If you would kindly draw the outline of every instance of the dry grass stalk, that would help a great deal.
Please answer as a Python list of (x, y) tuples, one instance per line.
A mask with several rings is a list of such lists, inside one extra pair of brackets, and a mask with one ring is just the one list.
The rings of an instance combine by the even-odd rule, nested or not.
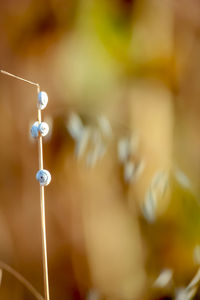
[[(47, 251), (46, 230), (45, 206), (44, 186), (40, 186), (40, 197), (41, 217), (41, 222), (42, 242), (42, 246), (43, 266), (44, 286), (45, 300), (49, 300), (49, 289), (48, 270)], [(5, 75), (9, 76), (22, 81), (28, 83), (37, 87), (37, 92), (39, 95), (40, 91), (40, 85), (37, 83), (27, 80), (23, 78), (7, 72), (8, 71), (0, 70), (1, 73)], [(43, 151), (42, 136), (39, 136), (38, 141), (39, 161), (39, 169), (43, 169)], [(38, 108), (38, 122), (40, 123), (42, 122), (41, 109)], [(26, 286), (29, 285), (29, 291), (30, 289), (30, 284), (24, 279), (22, 281), (26, 282)], [(43, 299), (40, 295), (40, 298), (37, 297), (37, 299)], [(21, 275), (17, 278), (19, 279), (19, 277), (22, 279)], [(15, 272), (12, 268), (12, 272), (16, 273)], [(14, 274), (17, 275), (18, 273)]]
[(44, 299), (40, 293), (33, 287), (31, 283), (24, 278), (21, 274), (11, 267), (5, 263), (1, 261), (0, 260), (1, 276), (2, 279), (2, 270), (4, 270), (14, 276), (18, 281), (24, 285), (37, 300), (44, 300)]

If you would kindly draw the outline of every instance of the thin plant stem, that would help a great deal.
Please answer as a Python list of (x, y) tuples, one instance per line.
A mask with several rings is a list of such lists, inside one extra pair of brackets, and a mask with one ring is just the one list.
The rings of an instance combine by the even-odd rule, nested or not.
[(0, 70), (1, 73), (5, 75), (9, 76), (22, 81), (28, 83), (32, 85), (37, 86), (38, 89), (40, 89), (40, 88), (39, 84), (28, 80), (13, 74), (3, 70)]
[(31, 283), (24, 278), (21, 274), (11, 267), (5, 263), (1, 261), (0, 262), (0, 269), (4, 270), (12, 275), (21, 283), (25, 286), (34, 297), (38, 300), (44, 300), (44, 299), (40, 293), (33, 287)]
[[(43, 258), (43, 270), (44, 282), (45, 300), (49, 300), (49, 289), (48, 270), (47, 250), (46, 232), (46, 228), (45, 209), (45, 201), (44, 190), (44, 186), (40, 186), (40, 197), (41, 217), (41, 226), (42, 242), (42, 246), (43, 252), (42, 250)], [(39, 169), (43, 169), (43, 147), (42, 138), (40, 135), (38, 141), (39, 162)], [(38, 121), (40, 124), (42, 120), (41, 111), (42, 110), (38, 109)], [(38, 90), (38, 94), (39, 92), (41, 90)]]
[[(46, 227), (45, 206), (44, 186), (40, 186), (40, 198), (41, 218), (41, 224), (42, 244), (42, 248), (43, 266), (44, 286), (44, 288), (45, 300), (49, 300), (50, 299), (49, 294), (49, 290), (48, 269), (47, 250), (46, 231)], [(1, 73), (5, 75), (9, 76), (22, 81), (28, 83), (37, 87), (37, 92), (39, 95), (40, 89), (40, 85), (37, 83), (28, 80), (3, 70), (0, 70)], [(39, 164), (39, 169), (43, 169), (43, 149), (42, 136), (39, 136), (38, 141)], [(42, 121), (41, 111), (42, 110), (38, 109), (38, 122), (41, 123)]]

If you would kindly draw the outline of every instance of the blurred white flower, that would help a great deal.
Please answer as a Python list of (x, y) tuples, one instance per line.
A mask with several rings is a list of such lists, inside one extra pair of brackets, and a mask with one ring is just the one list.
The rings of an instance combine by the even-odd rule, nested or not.
[(180, 169), (176, 168), (175, 171), (175, 178), (179, 184), (183, 187), (187, 189), (190, 189), (191, 187), (191, 183), (188, 177), (187, 177), (185, 173), (183, 173)]
[(118, 141), (118, 158), (121, 163), (123, 163), (127, 161), (130, 154), (130, 142), (128, 138), (123, 138)]
[(147, 192), (145, 198), (144, 204), (142, 209), (144, 217), (145, 217), (148, 222), (153, 223), (155, 221), (156, 217), (156, 211), (157, 199), (155, 194), (151, 187), (150, 187)]
[(81, 158), (84, 154), (86, 150), (87, 146), (88, 145), (91, 134), (91, 131), (89, 127), (85, 127), (82, 129), (82, 133), (78, 140), (76, 142), (75, 153), (77, 158)]
[(104, 136), (110, 138), (112, 135), (112, 129), (109, 121), (106, 117), (102, 115), (103, 116), (98, 117), (98, 123), (102, 133)]
[(141, 177), (144, 171), (145, 167), (145, 165), (146, 165), (144, 160), (141, 160), (137, 166), (136, 167), (134, 175), (134, 179), (133, 177), (134, 181), (135, 181)]
[(135, 166), (133, 162), (129, 161), (130, 162), (126, 162), (124, 166), (124, 179), (127, 183), (128, 182), (132, 181), (134, 174), (135, 170)]
[(84, 127), (80, 118), (77, 114), (73, 113), (72, 113), (69, 118), (67, 122), (66, 126), (70, 134), (74, 140), (79, 141), (83, 133), (83, 131)]
[(152, 187), (160, 197), (164, 197), (166, 191), (169, 183), (169, 176), (167, 172), (163, 171), (157, 171), (152, 180), (151, 187), (152, 185)]
[(139, 140), (138, 135), (135, 134), (130, 137), (125, 137), (121, 138), (118, 142), (117, 148), (118, 152), (118, 156), (119, 162), (124, 163), (133, 155), (136, 153), (139, 144)]
[(158, 171), (153, 177), (145, 198), (143, 210), (144, 217), (150, 222), (154, 222), (156, 218), (156, 212), (157, 204), (158, 200), (163, 198), (164, 197), (166, 192), (169, 185), (169, 178), (168, 173), (167, 173), (163, 171)]
[(87, 154), (86, 163), (88, 167), (94, 167), (94, 166), (96, 163), (98, 158), (97, 153), (96, 151), (91, 151)]
[(167, 286), (171, 281), (172, 280), (173, 272), (171, 269), (164, 269), (159, 275), (157, 279), (155, 281), (153, 285), (154, 287), (159, 288), (163, 288)]

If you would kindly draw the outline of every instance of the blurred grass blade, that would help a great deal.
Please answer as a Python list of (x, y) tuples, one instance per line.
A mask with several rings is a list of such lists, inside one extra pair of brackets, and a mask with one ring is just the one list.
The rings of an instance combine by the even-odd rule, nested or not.
[[(27, 288), (32, 295), (38, 300), (44, 300), (44, 299), (40, 293), (34, 288), (30, 282), (26, 280), (23, 276), (14, 269), (5, 263), (1, 261), (0, 262), (0, 267), (1, 271), (4, 270), (11, 274), (12, 275)], [(2, 272), (1, 274), (1, 278), (2, 276)]]
[(0, 285), (1, 287), (3, 273), (2, 269), (0, 269)]
[(191, 289), (195, 286), (200, 282), (200, 267), (197, 272), (187, 287), (187, 290), (190, 290)]

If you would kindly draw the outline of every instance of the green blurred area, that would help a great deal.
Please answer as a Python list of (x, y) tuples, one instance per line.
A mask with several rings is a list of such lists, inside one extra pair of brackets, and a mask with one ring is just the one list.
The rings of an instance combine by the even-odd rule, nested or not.
[[(175, 293), (178, 288), (187, 286), (199, 268), (200, 260), (194, 258), (195, 248), (199, 246), (200, 214), (199, 202), (200, 148), (199, 128), (200, 65), (199, 46), (200, 6), (199, 1), (181, 0), (41, 0), (0, 0), (0, 68), (38, 83), (49, 94), (49, 103), (43, 117), (50, 125), (50, 137), (44, 141), (45, 167), (52, 173), (52, 183), (46, 190), (46, 210), (50, 289), (51, 299), (86, 299), (91, 300), (104, 299), (115, 300), (175, 299)], [(36, 88), (0, 74), (0, 142), (0, 260), (6, 262), (20, 272), (42, 293), (43, 287), (40, 224), (39, 189), (35, 177), (38, 163), (37, 146), (29, 137), (30, 126), (37, 119)], [(117, 154), (118, 142), (124, 139), (130, 139), (139, 136), (139, 148), (128, 156), (130, 165), (139, 166), (141, 162), (145, 162), (144, 172), (136, 182), (127, 182), (124, 173), (128, 165), (123, 165)], [(162, 171), (168, 174), (168, 186), (166, 196), (157, 196), (154, 222), (144, 215), (143, 208), (155, 174)], [(28, 291), (10, 275), (4, 272), (0, 291), (0, 299), (32, 299)], [(81, 158), (77, 158), (77, 144), (68, 130), (70, 117), (73, 113), (79, 116), (90, 139)], [(153, 283), (164, 268), (173, 270), (173, 282), (166, 287), (155, 289)], [(99, 137), (105, 148), (105, 153), (91, 166), (87, 166)], [(103, 115), (112, 129), (112, 134), (99, 133), (99, 123)]]

